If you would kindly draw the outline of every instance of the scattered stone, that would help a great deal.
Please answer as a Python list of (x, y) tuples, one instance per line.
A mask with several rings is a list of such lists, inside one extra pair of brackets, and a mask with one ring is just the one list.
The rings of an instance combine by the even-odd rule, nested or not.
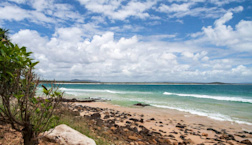
[(139, 122), (139, 120), (134, 118), (130, 118), (129, 120), (131, 120), (135, 122)]
[(183, 143), (186, 144), (194, 144), (194, 143), (190, 138), (188, 139), (184, 139)]
[(252, 145), (252, 142), (250, 140), (246, 139), (244, 140), (242, 140), (241, 143), (248, 145)]
[(182, 135), (179, 137), (183, 140), (186, 138), (184, 137), (186, 136)]
[(176, 127), (181, 128), (185, 128), (186, 126), (179, 123), (177, 123)]
[(246, 135), (234, 134), (236, 136), (240, 136), (238, 137), (245, 138), (246, 136)]
[(117, 128), (113, 126), (110, 128), (112, 131), (115, 131)]
[(101, 117), (100, 113), (95, 113), (91, 115), (90, 118), (91, 119), (100, 119)]
[(202, 137), (203, 136), (207, 137), (209, 135), (206, 133), (202, 133)]
[(128, 136), (129, 139), (134, 140), (138, 140), (138, 137), (132, 136)]
[(152, 118), (148, 120), (153, 120), (151, 121), (155, 120), (155, 118)]
[(109, 115), (105, 115), (103, 119), (108, 119), (110, 116)]
[(222, 133), (212, 128), (208, 128), (206, 129), (214, 132), (217, 134), (221, 134)]

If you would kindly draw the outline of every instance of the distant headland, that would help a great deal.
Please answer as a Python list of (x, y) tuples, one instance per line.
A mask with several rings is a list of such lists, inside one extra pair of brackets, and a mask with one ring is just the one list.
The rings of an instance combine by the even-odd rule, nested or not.
[(104, 82), (93, 80), (84, 80), (75, 79), (71, 80), (42, 80), (39, 82), (44, 83), (69, 83), (78, 84), (82, 83), (91, 84), (123, 84), (144, 85), (232, 85), (239, 84), (239, 85), (243, 84), (248, 85), (252, 85), (252, 83), (233, 83), (215, 82)]

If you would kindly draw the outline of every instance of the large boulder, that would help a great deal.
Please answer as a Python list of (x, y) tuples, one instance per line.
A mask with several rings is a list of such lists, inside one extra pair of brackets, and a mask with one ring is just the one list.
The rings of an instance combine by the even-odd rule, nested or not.
[(45, 138), (50, 140), (51, 141), (58, 143), (61, 145), (96, 145), (95, 141), (93, 139), (89, 138), (86, 136), (75, 130), (68, 126), (64, 124), (62, 124), (55, 127), (55, 128), (50, 130), (46, 132), (45, 133)]

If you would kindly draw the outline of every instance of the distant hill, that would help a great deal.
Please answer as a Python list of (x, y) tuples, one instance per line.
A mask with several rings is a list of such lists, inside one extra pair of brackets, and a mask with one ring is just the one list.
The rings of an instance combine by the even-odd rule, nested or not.
[(228, 83), (218, 82), (212, 82), (210, 83), (207, 84), (226, 84)]
[(83, 82), (94, 83), (98, 83), (100, 81), (89, 80), (85, 80), (73, 79), (74, 80), (70, 80), (70, 82)]

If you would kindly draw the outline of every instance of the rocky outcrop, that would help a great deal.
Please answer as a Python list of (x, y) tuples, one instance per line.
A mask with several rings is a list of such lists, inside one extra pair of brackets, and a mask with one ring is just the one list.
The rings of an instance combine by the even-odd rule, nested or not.
[(96, 145), (95, 141), (93, 139), (89, 138), (86, 136), (75, 130), (64, 124), (62, 124), (55, 127), (55, 128), (50, 130), (44, 133), (46, 134), (45, 138), (53, 142), (58, 143), (62, 145)]
[(151, 106), (149, 104), (138, 103), (133, 105), (138, 106), (142, 106), (140, 107)]

